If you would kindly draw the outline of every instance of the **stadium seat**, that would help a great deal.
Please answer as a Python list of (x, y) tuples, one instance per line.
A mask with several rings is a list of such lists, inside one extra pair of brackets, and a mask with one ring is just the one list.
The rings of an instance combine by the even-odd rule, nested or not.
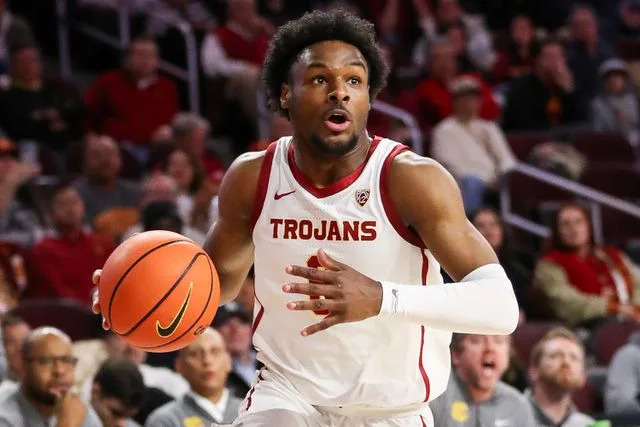
[(622, 135), (617, 133), (601, 132), (582, 132), (575, 135), (572, 143), (575, 148), (584, 154), (590, 162), (597, 163), (633, 164), (635, 160), (635, 151), (626, 138)]
[(595, 360), (598, 365), (604, 366), (608, 366), (616, 351), (627, 342), (631, 334), (635, 331), (640, 330), (640, 323), (626, 320), (619, 320), (614, 318), (602, 322), (596, 329), (593, 335), (593, 344)]
[(507, 134), (506, 138), (515, 156), (521, 161), (525, 161), (534, 147), (541, 143), (554, 140), (553, 136), (545, 132), (540, 132), (532, 131), (530, 132), (520, 132)]
[(21, 302), (18, 306), (14, 307), (10, 312), (22, 318), (33, 328), (43, 326), (53, 326), (65, 332), (74, 340), (87, 339), (94, 338), (100, 321), (99, 316), (93, 314), (89, 307), (70, 300), (60, 299), (44, 299), (40, 300), (33, 300)]
[(528, 366), (532, 350), (536, 343), (550, 330), (559, 325), (553, 322), (526, 322), (526, 323), (519, 325), (512, 335), (512, 339), (513, 347), (517, 355), (523, 366)]
[(607, 166), (591, 165), (586, 168), (580, 180), (582, 184), (588, 186), (616, 197), (627, 199), (640, 199), (640, 172), (634, 168), (622, 166)]

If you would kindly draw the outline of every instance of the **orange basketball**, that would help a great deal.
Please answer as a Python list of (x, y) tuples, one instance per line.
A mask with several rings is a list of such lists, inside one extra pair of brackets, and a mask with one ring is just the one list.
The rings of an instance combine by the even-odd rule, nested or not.
[(195, 242), (179, 234), (166, 231), (150, 231), (134, 235), (116, 248), (104, 265), (99, 285), (100, 306), (103, 315), (110, 324), (112, 331), (134, 346), (149, 352), (167, 352), (183, 348), (210, 325), (217, 310), (220, 296), (219, 278), (211, 259)]

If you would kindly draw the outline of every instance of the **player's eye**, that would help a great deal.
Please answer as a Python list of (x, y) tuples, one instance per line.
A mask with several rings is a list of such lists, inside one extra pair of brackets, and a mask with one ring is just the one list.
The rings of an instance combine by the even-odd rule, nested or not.
[(313, 83), (317, 84), (321, 84), (326, 83), (327, 80), (322, 76), (317, 76), (312, 79)]
[(361, 83), (361, 79), (358, 77), (354, 77), (356, 76), (349, 78), (348, 82), (353, 85), (359, 85)]

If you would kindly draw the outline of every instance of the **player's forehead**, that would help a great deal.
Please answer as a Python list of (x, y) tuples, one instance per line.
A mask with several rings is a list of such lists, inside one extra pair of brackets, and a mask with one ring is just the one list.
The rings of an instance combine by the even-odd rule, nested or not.
[(303, 70), (319, 67), (334, 68), (342, 68), (352, 66), (358, 66), (362, 67), (366, 70), (368, 69), (366, 59), (359, 49), (354, 45), (338, 40), (327, 40), (310, 45), (301, 51), (297, 58), (296, 65)]

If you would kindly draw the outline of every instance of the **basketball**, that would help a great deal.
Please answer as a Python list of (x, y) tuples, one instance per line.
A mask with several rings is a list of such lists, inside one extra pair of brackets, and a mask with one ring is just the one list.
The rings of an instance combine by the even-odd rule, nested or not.
[(113, 332), (135, 347), (150, 352), (169, 352), (185, 347), (211, 324), (219, 304), (220, 292), (218, 275), (211, 260), (201, 247), (191, 240), (179, 234), (167, 231), (149, 231), (134, 235), (116, 248), (104, 265), (99, 285), (99, 296), (101, 309)]

